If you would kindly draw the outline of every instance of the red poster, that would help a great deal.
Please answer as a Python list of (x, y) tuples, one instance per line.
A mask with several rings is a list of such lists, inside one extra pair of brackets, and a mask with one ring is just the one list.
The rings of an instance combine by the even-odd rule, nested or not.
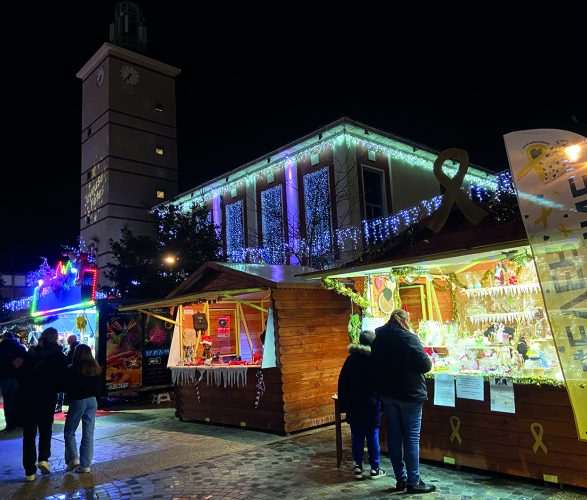
[(220, 337), (226, 337), (230, 336), (230, 316), (220, 316), (218, 317), (218, 321), (217, 336)]

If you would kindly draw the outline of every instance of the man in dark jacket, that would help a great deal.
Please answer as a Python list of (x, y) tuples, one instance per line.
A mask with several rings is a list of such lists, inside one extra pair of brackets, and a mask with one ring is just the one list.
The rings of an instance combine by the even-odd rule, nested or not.
[(0, 382), (2, 394), (6, 428), (3, 430), (7, 432), (14, 430), (17, 426), (17, 418), (16, 395), (18, 385), (16, 375), (16, 369), (13, 363), (14, 359), (25, 355), (26, 350), (15, 335), (9, 331), (4, 334), (3, 339), (0, 343)]
[(340, 372), (338, 383), (338, 398), (341, 411), (346, 413), (346, 419), (351, 428), (352, 452), (354, 463), (354, 474), (357, 479), (361, 479), (363, 472), (363, 461), (364, 441), (367, 440), (367, 444), (371, 469), (369, 478), (376, 479), (385, 476), (387, 472), (380, 468), (380, 453), (379, 436), (380, 416), (381, 410), (376, 391), (374, 367), (371, 361), (371, 344), (376, 334), (370, 331), (362, 331), (359, 338), (360, 345), (352, 344), (348, 346), (349, 354)]
[(396, 309), (386, 324), (376, 329), (376, 337), (372, 345), (372, 359), (376, 367), (380, 393), (387, 419), (388, 443), (388, 451), (396, 479), (396, 490), (411, 493), (429, 493), (435, 490), (435, 486), (426, 484), (421, 480), (419, 472), (419, 448), (421, 421), (423, 403), (427, 398), (426, 382), (423, 374), (431, 370), (432, 365), (418, 337), (409, 330), (409, 313), (401, 309)]
[[(34, 481), (37, 466), (43, 474), (49, 474), (51, 470), (48, 461), (51, 454), (51, 447), (52, 427), (58, 391), (62, 388), (66, 365), (66, 357), (58, 343), (58, 333), (56, 329), (51, 327), (44, 330), (37, 346), (29, 350), (21, 361), (21, 365), (17, 372), (19, 383), (18, 399), (23, 427), (23, 465), (25, 469), (26, 481)], [(34, 465), (37, 461), (36, 440), (37, 428), (39, 432), (38, 464)]]

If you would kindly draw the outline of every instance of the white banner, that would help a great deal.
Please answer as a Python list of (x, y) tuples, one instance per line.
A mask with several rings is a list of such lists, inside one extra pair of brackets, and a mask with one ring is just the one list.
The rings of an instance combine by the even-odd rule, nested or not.
[(514, 181), (521, 213), (535, 259), (548, 316), (574, 414), (579, 440), (587, 440), (587, 198), (587, 146), (585, 138), (577, 134), (562, 130), (540, 129), (514, 132), (504, 136), (510, 167)]

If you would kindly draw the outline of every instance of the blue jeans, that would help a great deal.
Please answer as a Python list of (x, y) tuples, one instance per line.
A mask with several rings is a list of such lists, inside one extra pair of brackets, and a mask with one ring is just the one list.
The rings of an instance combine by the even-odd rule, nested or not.
[(380, 463), (379, 427), (365, 426), (358, 423), (350, 423), (351, 430), (352, 452), (353, 458), (355, 463), (362, 467), (364, 450), (364, 441), (366, 437), (369, 456), (369, 462), (372, 470), (379, 469)]
[(422, 411), (423, 403), (414, 403), (401, 401), (387, 397), (381, 397), (386, 415), (387, 421), (388, 443), (388, 453), (394, 472), (397, 481), (407, 478), (407, 484), (411, 486), (416, 485), (420, 482), (419, 463), (419, 447)]
[[(79, 460), (82, 467), (90, 467), (93, 459), (93, 439), (95, 423), (95, 416), (97, 408), (97, 402), (95, 396), (80, 400), (72, 400), (70, 403), (64, 429), (65, 449), (65, 461), (67, 465), (73, 460)], [(75, 433), (79, 425), (81, 419), (82, 425), (82, 437), (79, 456), (78, 454)]]
[(3, 378), (0, 382), (3, 400), (4, 412), (6, 424), (6, 428), (10, 429), (16, 427), (17, 423), (16, 393), (18, 385), (16, 378)]

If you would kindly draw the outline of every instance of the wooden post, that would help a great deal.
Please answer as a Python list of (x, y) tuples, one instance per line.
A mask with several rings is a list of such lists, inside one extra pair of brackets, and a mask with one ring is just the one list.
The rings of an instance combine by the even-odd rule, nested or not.
[[(248, 326), (244, 312), (240, 303), (237, 303), (237, 307), (239, 311), (239, 312), (242, 316), (242, 320), (246, 336), (252, 357), (253, 350), (253, 347), (251, 338), (249, 332)], [(238, 339), (239, 345), (240, 347), (240, 334)]]

